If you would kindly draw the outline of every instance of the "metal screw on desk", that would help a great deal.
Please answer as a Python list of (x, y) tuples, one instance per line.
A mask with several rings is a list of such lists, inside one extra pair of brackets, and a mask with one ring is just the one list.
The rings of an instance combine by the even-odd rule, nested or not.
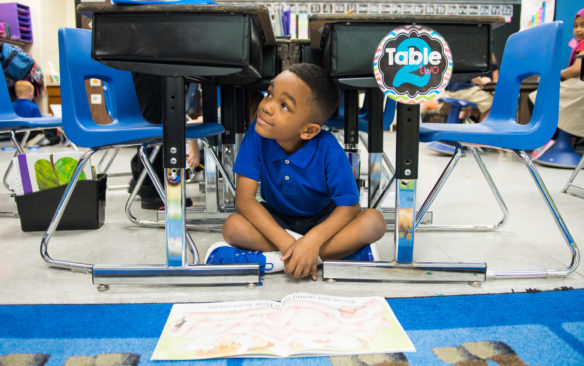
[(406, 169), (404, 172), (404, 173), (406, 176), (410, 176), (412, 172), (411, 171), (410, 169)]
[(173, 157), (173, 158), (170, 159), (170, 163), (174, 165), (177, 163), (177, 159)]
[(170, 149), (170, 153), (175, 154), (177, 153), (177, 148), (175, 147), (171, 147)]

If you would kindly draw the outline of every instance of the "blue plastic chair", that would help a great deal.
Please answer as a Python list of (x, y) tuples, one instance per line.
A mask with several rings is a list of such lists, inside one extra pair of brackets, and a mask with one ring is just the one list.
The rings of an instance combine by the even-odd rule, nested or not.
[[(162, 125), (150, 124), (142, 117), (131, 73), (106, 66), (91, 58), (91, 31), (72, 28), (60, 28), (59, 33), (59, 47), (63, 120), (63, 127), (69, 139), (79, 146), (89, 148), (82, 156), (58, 206), (57, 210), (41, 243), (41, 252), (43, 259), (53, 266), (70, 269), (92, 270), (92, 265), (54, 260), (48, 254), (48, 243), (58, 224), (76, 185), (83, 167), (95, 152), (104, 149), (125, 146), (141, 145), (142, 161), (146, 167), (142, 179), (147, 172), (164, 200), (164, 192), (161, 184), (153, 171), (149, 161), (143, 153), (149, 145), (161, 145), (163, 133)], [(108, 84), (108, 99), (112, 104), (107, 108), (112, 118), (112, 123), (105, 125), (98, 125), (92, 118), (85, 89), (85, 79), (96, 78)], [(208, 137), (222, 133), (225, 129), (219, 123), (208, 123), (187, 125), (186, 132), (187, 139)], [(194, 255), (194, 262), (198, 260), (195, 246), (187, 231), (186, 236)]]
[[(386, 102), (384, 110), (383, 121), (383, 130), (388, 130), (393, 122), (395, 115), (396, 104), (394, 100), (386, 97)], [(342, 130), (344, 127), (344, 106), (341, 101), (341, 105), (339, 109), (339, 113), (325, 122), (326, 126), (335, 130)], [(368, 113), (367, 109), (368, 97), (366, 93), (363, 107), (359, 110), (358, 125), (359, 132), (368, 132)]]
[[(10, 96), (4, 75), (0, 75), (0, 132), (9, 133), (10, 138), (16, 148), (15, 155), (20, 154), (25, 154), (24, 145), (28, 137), (29, 131), (42, 130), (52, 128), (56, 128), (61, 130), (62, 124), (60, 117), (39, 117), (31, 118), (21, 117), (16, 114), (12, 106), (12, 102)], [(5, 172), (3, 183), (6, 189), (13, 191), (7, 182), (7, 177), (12, 167), (12, 159)], [(16, 137), (16, 132), (26, 132), (22, 141), (18, 141)], [(17, 213), (7, 212), (2, 212), (0, 216), (17, 217)]]
[[(514, 34), (508, 38), (503, 55), (498, 81), (491, 110), (488, 117), (482, 123), (472, 124), (423, 123), (420, 127), (420, 140), (424, 142), (439, 141), (451, 141), (457, 143), (457, 152), (450, 161), (443, 173), (419, 211), (415, 221), (417, 226), (460, 157), (461, 143), (489, 146), (513, 151), (525, 163), (550, 209), (561, 232), (572, 253), (572, 264), (564, 271), (554, 271), (554, 273), (568, 274), (575, 270), (579, 261), (579, 253), (576, 245), (530, 157), (526, 152), (541, 146), (548, 142), (556, 130), (559, 105), (560, 60), (557, 56), (561, 50), (562, 22), (553, 22), (534, 27)], [(539, 74), (539, 88), (531, 120), (526, 124), (519, 124), (516, 119), (517, 102), (522, 79)], [(475, 148), (469, 146), (496, 196), (501, 197)], [(507, 209), (501, 199), (499, 202), (505, 212), (505, 218), (493, 228), (499, 227), (505, 222)], [(471, 227), (476, 230), (482, 227)]]
[[(447, 123), (463, 123), (464, 121), (458, 117), (463, 108), (477, 108), (476, 104), (467, 100), (451, 98), (441, 98), (437, 101), (448, 104), (450, 108), (447, 120)], [(440, 141), (434, 141), (428, 145), (428, 148), (433, 151), (443, 154), (450, 155), (454, 154), (455, 150), (455, 146), (451, 144)]]
[(551, 147), (541, 154), (534, 158), (534, 162), (543, 165), (552, 167), (573, 169), (577, 166), (580, 160), (580, 154), (577, 153), (572, 145), (572, 135), (558, 128), (558, 133), (555, 142)]
[[(18, 116), (14, 111), (4, 75), (0, 76), (0, 131), (5, 132), (18, 132), (28, 130), (34, 130), (52, 128), (61, 128), (61, 117), (43, 117), (27, 118)], [(17, 148), (21, 145), (16, 142)]]

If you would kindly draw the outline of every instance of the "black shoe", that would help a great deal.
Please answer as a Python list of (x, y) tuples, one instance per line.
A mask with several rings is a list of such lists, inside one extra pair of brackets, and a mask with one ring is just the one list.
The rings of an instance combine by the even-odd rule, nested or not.
[(141, 207), (142, 209), (153, 210), (157, 210), (163, 208), (164, 208), (164, 202), (157, 196), (153, 197), (141, 197)]
[(132, 193), (134, 190), (136, 185), (136, 181), (133, 177), (129, 182), (128, 193)]

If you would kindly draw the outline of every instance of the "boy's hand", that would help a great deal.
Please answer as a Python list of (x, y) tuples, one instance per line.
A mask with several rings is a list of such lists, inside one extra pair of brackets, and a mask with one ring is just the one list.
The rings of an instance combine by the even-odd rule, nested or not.
[(302, 237), (295, 242), (284, 254), (281, 259), (285, 264), (285, 272), (294, 277), (300, 279), (305, 277), (311, 274), (313, 280), (317, 280), (317, 260), (319, 253), (319, 246), (317, 246)]

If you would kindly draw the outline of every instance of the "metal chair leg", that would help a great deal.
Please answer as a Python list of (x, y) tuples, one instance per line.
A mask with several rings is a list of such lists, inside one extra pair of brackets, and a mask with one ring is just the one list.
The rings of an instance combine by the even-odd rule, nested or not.
[[(154, 160), (162, 146), (158, 144), (154, 146), (149, 158), (147, 158), (148, 162), (146, 165), (142, 159), (142, 153), (145, 157), (146, 144), (141, 146), (139, 152), (139, 156), (142, 161), (145, 168), (142, 171), (136, 183), (134, 188), (129, 197), (126, 203), (125, 210), (126, 215), (131, 222), (137, 225), (145, 226), (150, 227), (164, 227), (164, 222), (159, 221), (143, 220), (138, 218), (133, 214), (132, 209), (132, 205), (135, 201), (135, 199), (145, 179), (147, 174), (149, 175), (148, 169), (152, 170), (150, 162), (154, 161)], [(164, 192), (161, 197), (164, 202)]]
[(467, 146), (472, 153), (496, 200), (503, 215), (500, 221), (494, 224), (455, 225), (420, 224), (422, 219), (440, 191), (462, 156), (462, 145), (456, 144), (455, 152), (446, 167), (419, 210), (416, 219), (416, 229), (427, 231), (492, 231), (501, 228), (508, 220), (509, 216), (508, 209), (501, 195), (475, 146)]
[(61, 127), (57, 127), (57, 129), (62, 135), (65, 139), (70, 145), (74, 151), (79, 151), (78, 147), (72, 142), (68, 139), (67, 138), (65, 134), (63, 129)]
[[(9, 165), (8, 166), (5, 172), (3, 179), (3, 184), (5, 188), (9, 191), (14, 192), (14, 190), (8, 183), (8, 177), (13, 167), (13, 159), (10, 159)], [(17, 156), (20, 153), (17, 151), (14, 152), (13, 158)]]
[[(110, 149), (106, 150), (105, 149), (97, 165), (97, 171), (101, 173), (108, 173), (102, 169), (102, 166), (106, 158), (109, 154), (110, 153)], [(115, 148), (118, 149), (120, 148)]]
[(42, 238), (40, 248), (41, 256), (46, 262), (55, 267), (84, 272), (91, 273), (93, 265), (89, 264), (56, 260), (50, 257), (48, 250), (48, 244), (59, 223), (76, 186), (84, 166), (97, 149), (89, 149), (82, 155), (70, 181), (66, 188), (64, 193), (46, 232)]
[(584, 186), (573, 183), (576, 177), (584, 167), (584, 156), (583, 156), (576, 167), (573, 171), (565, 186), (562, 190), (563, 193), (567, 193), (575, 195), (584, 198)]
[(261, 282), (259, 264), (209, 265), (196, 265), (184, 264), (176, 266), (166, 265), (132, 265), (126, 266), (90, 264), (52, 259), (48, 251), (48, 244), (59, 223), (84, 167), (88, 160), (98, 149), (90, 149), (83, 154), (63, 195), (46, 233), (42, 239), (40, 249), (42, 258), (51, 266), (76, 271), (91, 273), (94, 284), (107, 288), (111, 283), (126, 284), (181, 284), (185, 285), (214, 284), (256, 284)]
[[(112, 156), (108, 158), (111, 149), (106, 150), (102, 156), (101, 156), (100, 160), (97, 165), (97, 171), (102, 174), (108, 174), (108, 177), (114, 177), (131, 176), (131, 172), (121, 173), (109, 173), (109, 170), (115, 159), (118, 155), (121, 148), (119, 146), (114, 148)], [(108, 190), (125, 190), (130, 186), (127, 184), (122, 185), (108, 185)], [(106, 167), (102, 167), (104, 163)], [(105, 161), (108, 157), (107, 162)]]
[(563, 269), (555, 270), (523, 271), (487, 272), (487, 278), (532, 278), (565, 277), (576, 270), (579, 264), (579, 250), (575, 241), (569, 231), (552, 198), (536, 168), (532, 160), (525, 151), (512, 150), (516, 155), (520, 157), (528, 169), (549, 209), (571, 253), (571, 261), (569, 266)]
[(207, 140), (206, 139), (202, 139), (206, 154), (209, 154), (210, 158), (214, 161), (218, 169), (225, 181), (225, 182), (234, 193), (235, 191), (235, 184), (231, 178), (230, 176), (225, 170), (223, 166), (220, 162), (217, 156), (214, 151), (210, 146)]
[[(24, 145), (28, 139), (30, 134), (30, 130), (24, 131), (25, 134), (23, 138), (20, 142), (16, 139), (15, 131), (10, 130), (10, 137), (12, 141), (16, 148), (16, 150), (13, 155), (13, 158), (20, 154), (25, 154)], [(8, 177), (13, 167), (13, 159), (10, 159), (9, 164), (7, 168), (3, 177), (3, 184), (5, 188), (9, 191), (14, 193), (14, 189), (8, 184)], [(18, 212), (8, 211), (0, 212), (0, 217), (18, 218), (19, 216)]]

